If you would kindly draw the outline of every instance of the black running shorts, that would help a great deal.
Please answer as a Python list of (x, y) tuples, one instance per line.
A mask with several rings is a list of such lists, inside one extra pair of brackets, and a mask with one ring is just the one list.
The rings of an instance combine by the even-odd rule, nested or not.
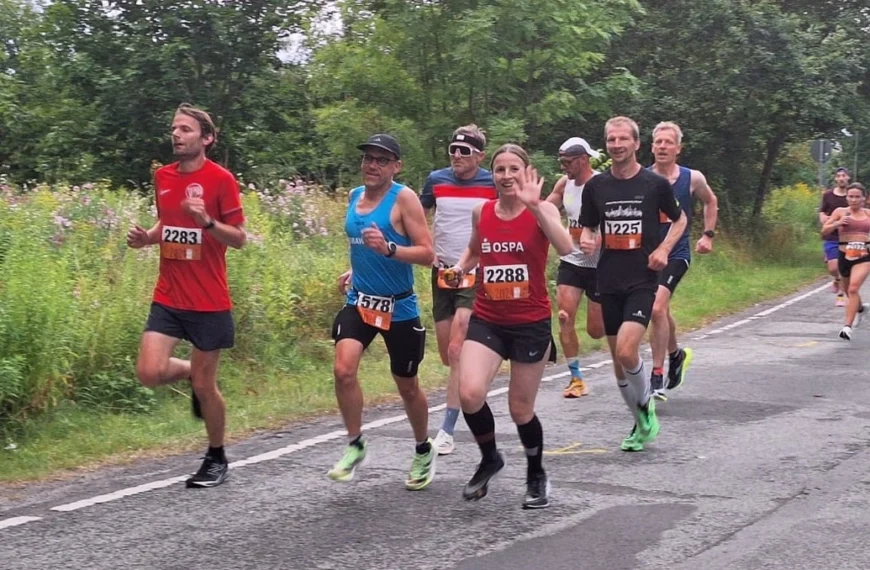
[(646, 328), (649, 323), (656, 294), (655, 290), (651, 288), (636, 288), (626, 292), (602, 295), (602, 310), (605, 332), (606, 336), (616, 336), (623, 322), (637, 322)]
[(686, 273), (689, 267), (689, 261), (684, 259), (670, 259), (666, 267), (659, 272), (659, 285), (665, 287), (673, 294), (681, 280)]
[(557, 276), (557, 285), (565, 285), (580, 289), (585, 292), (589, 301), (600, 303), (600, 296), (598, 292), (597, 277), (597, 270), (594, 268), (581, 267), (563, 260), (559, 264)]
[(332, 330), (332, 337), (336, 344), (345, 339), (353, 339), (359, 341), (366, 349), (371, 343), (377, 334), (381, 334), (390, 357), (391, 371), (395, 376), (403, 378), (414, 378), (417, 374), (419, 365), (425, 354), (425, 346), (426, 330), (418, 317), (410, 320), (392, 322), (389, 330), (385, 331), (364, 323), (355, 305), (345, 305), (335, 317)]
[(152, 301), (150, 312), (145, 327), (145, 332), (155, 332), (175, 338), (187, 340), (197, 349), (204, 352), (208, 352), (233, 347), (235, 329), (231, 311), (204, 312), (175, 309)]
[(550, 319), (530, 323), (514, 325), (498, 325), (481, 319), (472, 315), (465, 341), (475, 341), (494, 351), (504, 359), (521, 363), (535, 363), (547, 358), (551, 362), (556, 362), (556, 347), (552, 336)]
[(847, 260), (845, 256), (845, 252), (840, 251), (838, 257), (838, 269), (841, 276), (848, 278), (851, 276), (852, 267), (858, 264), (866, 262), (870, 262), (870, 256), (866, 256), (856, 260)]

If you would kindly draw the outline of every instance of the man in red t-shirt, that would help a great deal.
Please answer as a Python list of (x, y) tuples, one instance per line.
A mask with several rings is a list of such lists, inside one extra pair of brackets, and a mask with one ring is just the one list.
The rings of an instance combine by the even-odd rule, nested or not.
[[(160, 267), (150, 312), (142, 338), (136, 368), (138, 378), (143, 385), (153, 387), (191, 378), (193, 413), (205, 421), (210, 447), (199, 471), (187, 481), (187, 487), (213, 487), (225, 481), (229, 469), (223, 446), (225, 426), (225, 404), (217, 385), (217, 373), (220, 351), (234, 345), (234, 324), (231, 312), (232, 305), (227, 284), (225, 254), (228, 245), (239, 250), (245, 243), (244, 218), (238, 185), (232, 173), (206, 158), (206, 152), (216, 140), (216, 129), (208, 113), (183, 103), (176, 111), (171, 130), (173, 149), (177, 162), (159, 169), (153, 174), (158, 222), (148, 230), (137, 225), (127, 233), (127, 244), (131, 249), (160, 244)], [(182, 339), (189, 341), (194, 346), (190, 361), (172, 357), (174, 349)]]

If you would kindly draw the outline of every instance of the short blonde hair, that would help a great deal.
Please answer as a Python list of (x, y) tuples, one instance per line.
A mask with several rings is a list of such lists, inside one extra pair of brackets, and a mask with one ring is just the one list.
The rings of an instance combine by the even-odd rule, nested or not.
[(633, 119), (623, 116), (618, 116), (612, 118), (607, 121), (604, 128), (605, 138), (607, 137), (607, 132), (612, 126), (621, 125), (627, 125), (631, 128), (633, 137), (635, 141), (639, 141), (640, 137), (640, 132), (638, 124)]
[(681, 129), (676, 123), (668, 121), (664, 121), (657, 124), (653, 131), (652, 136), (654, 141), (658, 133), (662, 130), (670, 130), (674, 132), (676, 136), (676, 144), (681, 145), (683, 134)]

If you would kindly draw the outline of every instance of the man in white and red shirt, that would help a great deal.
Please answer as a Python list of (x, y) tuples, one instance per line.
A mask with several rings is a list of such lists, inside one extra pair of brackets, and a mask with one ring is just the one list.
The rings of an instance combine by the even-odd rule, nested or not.
[[(179, 161), (156, 170), (154, 177), (158, 222), (148, 230), (137, 225), (127, 233), (128, 247), (137, 248), (160, 244), (160, 267), (150, 312), (142, 338), (136, 368), (138, 378), (143, 385), (153, 387), (190, 378), (193, 391), (192, 398), (194, 414), (204, 419), (209, 441), (209, 448), (200, 470), (186, 482), (188, 487), (214, 487), (226, 480), (229, 465), (224, 453), (225, 404), (217, 385), (217, 373), (220, 351), (234, 345), (234, 324), (231, 312), (232, 305), (227, 284), (225, 255), (227, 247), (241, 248), (245, 243), (244, 218), (238, 185), (232, 173), (206, 158), (206, 152), (216, 140), (216, 129), (208, 113), (184, 103), (175, 112), (171, 132), (174, 154)], [(194, 346), (190, 361), (172, 357), (174, 349), (181, 340), (188, 340)]]
[(432, 273), (433, 314), (439, 351), (443, 364), (450, 367), (447, 392), (447, 407), (442, 425), (434, 441), (438, 455), (446, 455), (454, 451), (454, 428), (460, 412), (458, 362), (463, 342), (465, 338), (476, 290), (474, 273), (468, 274), (458, 288), (450, 288), (443, 278), (444, 270), (456, 264), (467, 246), (472, 230), (472, 210), (479, 204), (497, 197), (491, 171), (480, 166), (485, 157), (486, 138), (483, 131), (474, 123), (456, 129), (447, 148), (451, 166), (431, 172), (427, 178), (420, 199), (425, 210), (434, 212), (432, 229), (436, 258)]

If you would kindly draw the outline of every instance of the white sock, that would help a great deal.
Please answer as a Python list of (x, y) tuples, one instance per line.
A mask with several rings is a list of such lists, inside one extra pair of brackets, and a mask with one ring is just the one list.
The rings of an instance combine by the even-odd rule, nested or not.
[(627, 381), (633, 386), (636, 397), (636, 405), (641, 406), (645, 406), (649, 400), (651, 391), (650, 380), (648, 376), (645, 372), (644, 363), (641, 357), (638, 368), (634, 371), (625, 370)]

